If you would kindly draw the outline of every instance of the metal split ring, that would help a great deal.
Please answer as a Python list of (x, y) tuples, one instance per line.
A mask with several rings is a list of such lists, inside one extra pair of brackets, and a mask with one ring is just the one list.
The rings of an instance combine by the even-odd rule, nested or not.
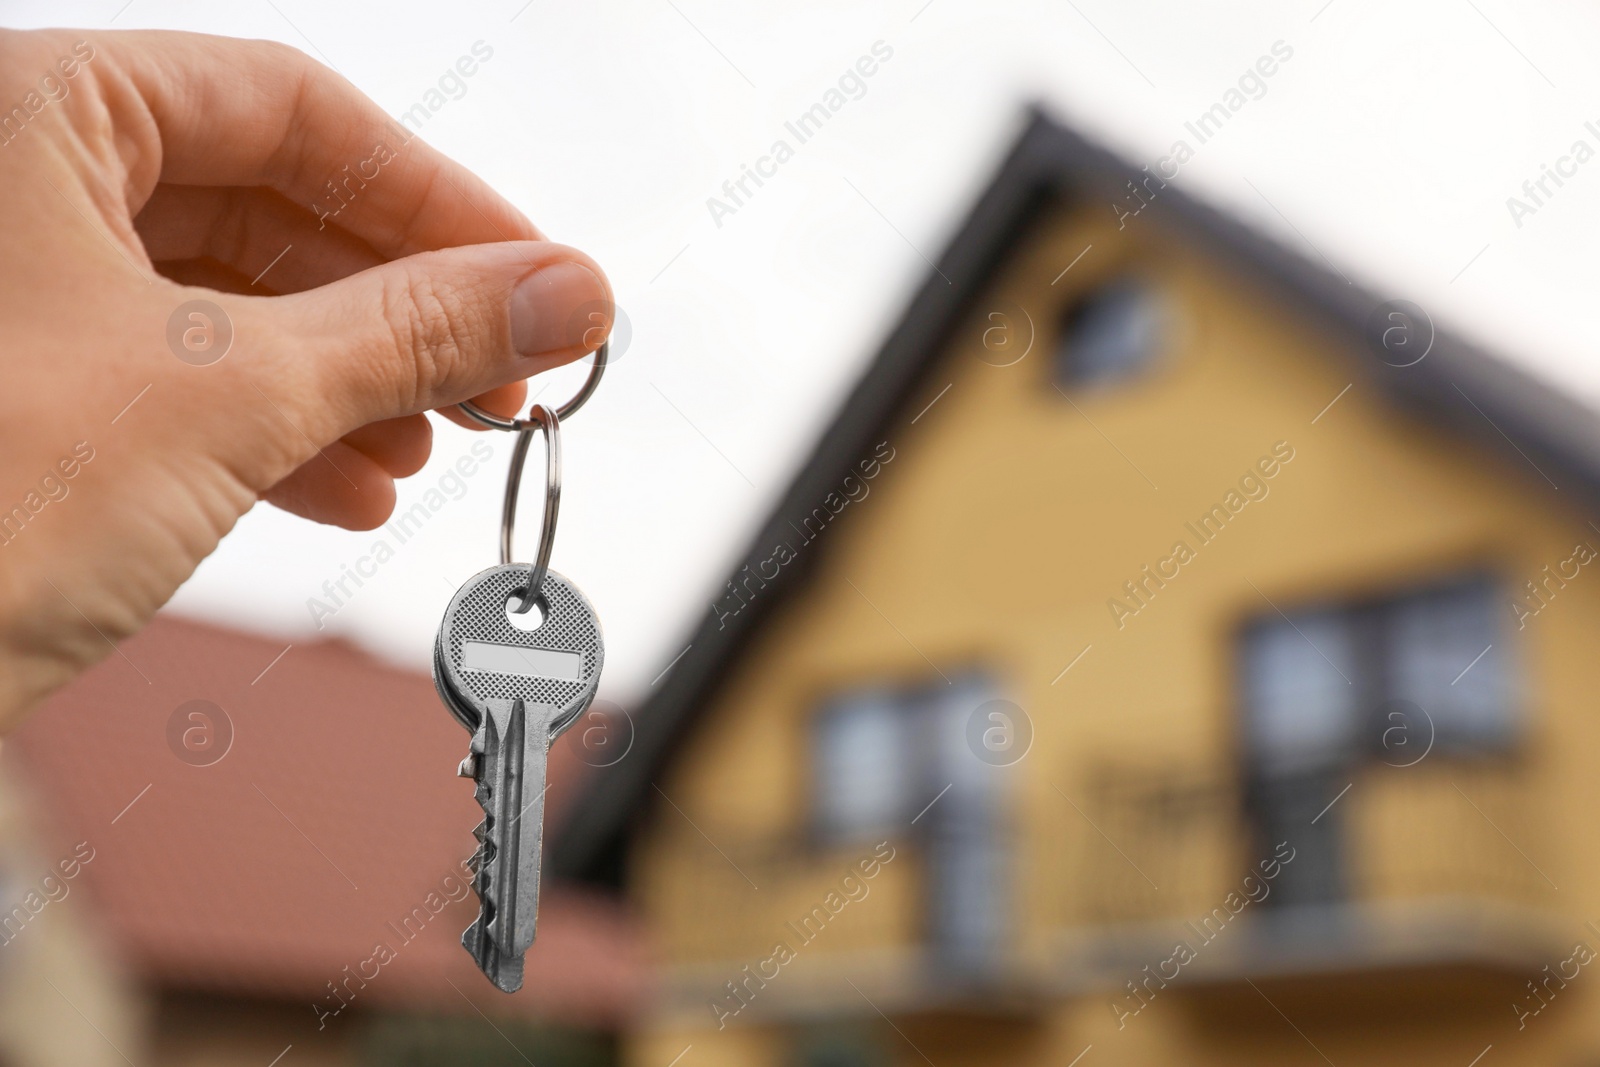
[(529, 565), (528, 583), (520, 592), (520, 603), (512, 608), (518, 615), (528, 612), (539, 601), (539, 592), (547, 573), (555, 534), (561, 493), (561, 457), (558, 413), (540, 404), (534, 404), (527, 419), (518, 419), (519, 428), (509, 467), (501, 520), (500, 559), (502, 566), (513, 563), (512, 547), (518, 499), (523, 470), (533, 433), (536, 429), (543, 432), (546, 446), (546, 488), (540, 536), (533, 564)]
[[(574, 396), (554, 411), (560, 420), (567, 420), (582, 407), (597, 389), (608, 362), (609, 338), (594, 353), (594, 361), (585, 382)], [(507, 418), (496, 415), (467, 400), (457, 404), (462, 412), (482, 425), (491, 428), (511, 432), (521, 432), (527, 425), (527, 420), (515, 417)]]
[(602, 377), (608, 361), (609, 343), (609, 338), (596, 351), (588, 377), (575, 395), (560, 407), (552, 409), (542, 404), (534, 404), (526, 417), (500, 417), (468, 401), (461, 402), (458, 406), (465, 414), (484, 426), (518, 434), (513, 450), (505, 491), (501, 522), (500, 559), (502, 565), (510, 565), (518, 499), (523, 470), (534, 430), (542, 431), (546, 444), (546, 489), (540, 537), (533, 564), (529, 566), (529, 583), (520, 593), (520, 603), (511, 609), (519, 614), (528, 613), (539, 600), (539, 591), (547, 574), (556, 528), (561, 488), (560, 422), (574, 415), (594, 393)]

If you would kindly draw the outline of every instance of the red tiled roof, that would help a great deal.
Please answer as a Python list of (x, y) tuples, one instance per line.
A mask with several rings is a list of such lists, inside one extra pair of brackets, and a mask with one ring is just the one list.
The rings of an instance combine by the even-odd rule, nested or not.
[[(96, 852), (79, 877), (128, 965), (158, 987), (293, 999), (337, 1007), (327, 983), (355, 992), (352, 1006), (386, 1004), (446, 1012), (501, 1009), (586, 1025), (611, 1026), (628, 1016), (643, 995), (646, 973), (639, 936), (614, 905), (582, 890), (547, 884), (523, 990), (508, 999), (484, 982), (458, 941), (477, 904), (461, 879), (460, 864), (476, 846), (471, 832), (481, 816), (469, 782), (453, 774), (470, 738), (442, 707), (428, 678), (380, 663), (342, 642), (295, 645), (274, 664), (285, 644), (164, 616), (36, 712), (3, 747), (6, 767), (27, 777), (64, 849), (87, 840)], [(210, 767), (187, 764), (168, 746), (169, 721), (177, 707), (196, 698), (220, 705), (234, 725), (233, 745)], [(560, 743), (552, 753), (550, 813), (558, 815), (581, 766)]]

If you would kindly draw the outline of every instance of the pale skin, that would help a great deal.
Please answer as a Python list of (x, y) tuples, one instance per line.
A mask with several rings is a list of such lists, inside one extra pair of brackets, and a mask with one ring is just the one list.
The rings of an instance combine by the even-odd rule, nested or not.
[[(473, 397), (504, 415), (518, 409), (527, 377), (591, 352), (610, 326), (611, 291), (603, 273), (584, 253), (553, 242), (477, 177), (407, 133), (344, 79), (286, 46), (170, 32), (0, 32), (0, 433), (0, 733), (12, 729), (35, 704), (142, 627), (259, 499), (315, 521), (361, 530), (381, 526), (395, 505), (395, 480), (419, 471), (431, 449), (427, 414)], [(213, 301), (231, 322), (233, 340), (224, 358), (204, 366), (179, 358), (168, 341), (169, 319), (194, 299)]]

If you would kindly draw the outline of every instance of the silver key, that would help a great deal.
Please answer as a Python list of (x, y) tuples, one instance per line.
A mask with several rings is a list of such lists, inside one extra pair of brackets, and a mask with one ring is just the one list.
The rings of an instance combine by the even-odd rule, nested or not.
[(480, 901), (480, 916), (463, 934), (462, 943), (488, 978), (501, 990), (512, 993), (523, 985), (523, 955), (535, 940), (548, 751), (552, 742), (579, 718), (593, 699), (603, 665), (604, 647), (598, 619), (584, 595), (558, 573), (548, 571), (540, 588), (543, 622), (531, 632), (514, 628), (507, 615), (507, 601), (528, 581), (527, 565), (501, 565), (476, 574), (455, 595), (445, 613), (435, 645), (435, 684), (451, 713), (474, 735), (460, 773), (476, 781), (475, 795), (486, 815), (476, 832), (481, 845), (474, 859), (475, 885)]

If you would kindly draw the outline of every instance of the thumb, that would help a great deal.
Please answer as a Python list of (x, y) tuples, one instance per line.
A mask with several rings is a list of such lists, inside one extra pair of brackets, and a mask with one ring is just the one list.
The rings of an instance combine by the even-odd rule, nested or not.
[(279, 330), (295, 336), (294, 373), (307, 386), (297, 391), (303, 415), (332, 438), (372, 422), (449, 405), (578, 358), (597, 348), (609, 329), (614, 311), (610, 288), (597, 264), (573, 248), (548, 242), (528, 241), (461, 247), (412, 255), (309, 291), (275, 299)]

